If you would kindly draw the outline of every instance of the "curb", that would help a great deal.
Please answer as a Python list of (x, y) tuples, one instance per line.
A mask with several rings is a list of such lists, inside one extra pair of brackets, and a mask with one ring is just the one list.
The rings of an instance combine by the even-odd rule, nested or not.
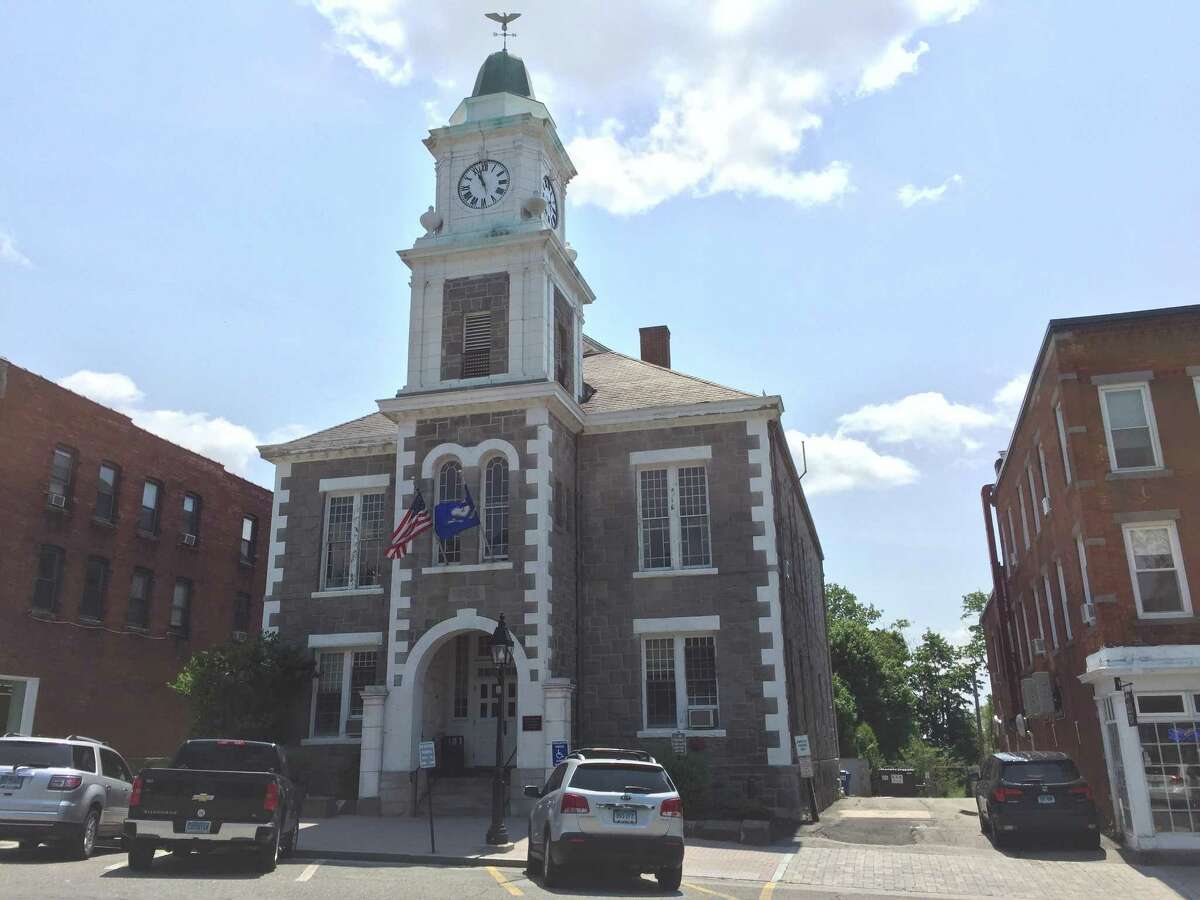
[(527, 864), (527, 859), (508, 857), (457, 857), (444, 855), (400, 853), (348, 851), (330, 851), (298, 849), (293, 854), (293, 858), (311, 860), (336, 860), (406, 864), (449, 866), (525, 868)]

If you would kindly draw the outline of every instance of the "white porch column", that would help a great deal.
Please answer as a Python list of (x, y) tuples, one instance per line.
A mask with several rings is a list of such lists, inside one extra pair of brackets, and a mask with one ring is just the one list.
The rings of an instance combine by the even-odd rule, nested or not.
[(550, 678), (543, 682), (544, 700), (543, 732), (544, 744), (542, 765), (548, 770), (553, 768), (552, 746), (553, 742), (564, 741), (570, 744), (572, 729), (572, 697), (576, 689), (573, 682), (566, 678)]
[(361, 692), (363, 700), (363, 712), (360, 754), (360, 773), (358, 790), (360, 814), (379, 813), (380, 773), (382, 768), (384, 711), (388, 688), (382, 685), (365, 686)]

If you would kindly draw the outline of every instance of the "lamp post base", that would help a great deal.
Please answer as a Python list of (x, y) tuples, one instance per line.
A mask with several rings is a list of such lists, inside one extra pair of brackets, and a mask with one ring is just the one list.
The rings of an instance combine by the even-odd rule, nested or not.
[(505, 779), (500, 769), (497, 769), (493, 779), (492, 820), (485, 839), (487, 844), (491, 846), (508, 845), (512, 843), (509, 836), (503, 814), (504, 808)]
[(489, 846), (504, 846), (512, 844), (505, 824), (501, 823), (498, 827), (493, 826), (487, 831), (486, 842)]

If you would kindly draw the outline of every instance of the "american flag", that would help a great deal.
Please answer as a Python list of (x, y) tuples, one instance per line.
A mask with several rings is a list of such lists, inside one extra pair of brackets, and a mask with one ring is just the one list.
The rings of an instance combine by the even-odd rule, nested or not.
[(386, 556), (390, 559), (401, 559), (406, 555), (413, 540), (432, 526), (432, 517), (426, 506), (420, 491), (418, 490), (409, 508), (392, 534), (389, 547), (386, 552)]

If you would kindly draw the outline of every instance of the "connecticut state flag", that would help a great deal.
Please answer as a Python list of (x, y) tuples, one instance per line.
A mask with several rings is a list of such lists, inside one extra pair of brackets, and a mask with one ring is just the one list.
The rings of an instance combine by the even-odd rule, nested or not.
[(478, 510), (468, 488), (464, 485), (464, 500), (442, 501), (435, 506), (435, 532), (442, 541), (447, 540), (464, 531), (480, 524)]

